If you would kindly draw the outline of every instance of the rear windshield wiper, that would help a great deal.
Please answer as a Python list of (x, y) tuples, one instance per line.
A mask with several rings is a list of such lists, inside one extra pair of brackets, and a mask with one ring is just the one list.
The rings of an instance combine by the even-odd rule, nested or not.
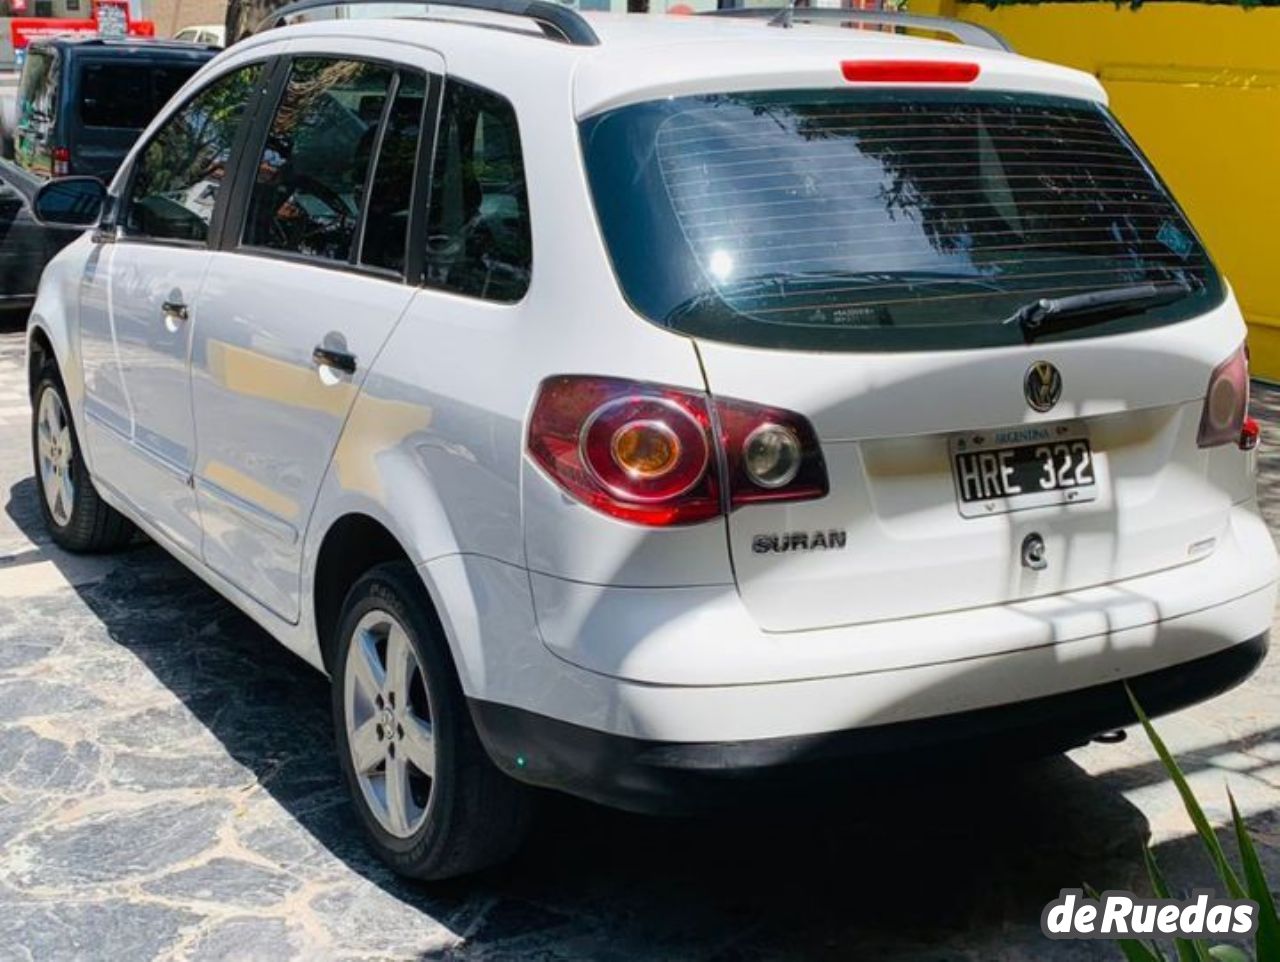
[(1115, 316), (1117, 312), (1128, 313), (1176, 300), (1191, 292), (1191, 286), (1180, 282), (1144, 283), (1104, 289), (1058, 298), (1042, 298), (1024, 305), (1002, 323), (1006, 325), (1018, 324), (1029, 339), (1033, 338), (1047, 321), (1098, 314), (1100, 321)]

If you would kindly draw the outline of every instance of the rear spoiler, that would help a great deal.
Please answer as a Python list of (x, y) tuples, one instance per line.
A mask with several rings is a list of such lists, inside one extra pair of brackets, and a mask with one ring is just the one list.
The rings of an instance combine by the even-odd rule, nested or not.
[(830, 23), (838, 25), (850, 25), (863, 24), (893, 27), (908, 30), (946, 34), (966, 45), (1010, 53), (1014, 49), (998, 32), (980, 25), (955, 19), (884, 10), (841, 9), (787, 6), (783, 7), (729, 7), (705, 12), (699, 15), (738, 18), (767, 19), (768, 26), (788, 29), (797, 23)]

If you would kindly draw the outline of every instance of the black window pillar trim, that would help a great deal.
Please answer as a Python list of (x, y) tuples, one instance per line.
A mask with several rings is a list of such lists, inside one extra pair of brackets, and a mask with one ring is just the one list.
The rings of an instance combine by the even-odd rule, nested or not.
[(357, 222), (348, 256), (348, 265), (355, 266), (362, 264), (364, 241), (375, 179), (395, 100), (400, 90), (402, 70), (395, 70), (390, 78), (375, 133), (375, 141), (368, 160), (363, 183)]
[(264, 148), (268, 129), (276, 111), (292, 66), (293, 57), (282, 55), (269, 59), (257, 94), (246, 111), (229, 162), (232, 172), (232, 180), (217, 198), (210, 235), (212, 250), (227, 251), (236, 249), (242, 234), (248, 203), (257, 175), (256, 159)]
[(422, 287), (427, 283), (425, 274), (427, 230), (433, 182), (436, 146), (438, 142), (443, 100), (443, 91), (448, 78), (442, 74), (428, 73), (428, 88), (423, 107), (424, 113), (420, 129), (406, 250), (405, 275), (411, 285)]

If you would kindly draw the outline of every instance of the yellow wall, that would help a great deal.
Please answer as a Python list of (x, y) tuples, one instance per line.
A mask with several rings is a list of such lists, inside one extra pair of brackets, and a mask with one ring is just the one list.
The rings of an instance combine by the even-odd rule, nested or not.
[(1280, 8), (1247, 8), (1189, 3), (1150, 2), (1136, 10), (1108, 3), (1047, 3), (997, 7), (943, 0), (914, 0), (908, 5), (915, 12), (937, 12), (984, 24), (1001, 32), (1020, 53), (1085, 69), (1099, 77), (1108, 91), (1114, 111), (1143, 147), (1180, 200), (1237, 294), (1249, 324), (1254, 375), (1280, 380), (1280, 153)]

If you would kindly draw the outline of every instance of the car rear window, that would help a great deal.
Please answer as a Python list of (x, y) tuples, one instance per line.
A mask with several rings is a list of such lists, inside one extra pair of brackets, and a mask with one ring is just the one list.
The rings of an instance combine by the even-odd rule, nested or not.
[(142, 130), (177, 90), (202, 66), (202, 62), (167, 64), (148, 60), (140, 63), (85, 63), (81, 66), (80, 120), (86, 127)]
[(619, 108), (582, 121), (581, 137), (594, 202), (616, 273), (630, 303), (645, 317), (682, 333), (750, 345), (813, 350), (921, 350), (1020, 344), (1020, 326), (1004, 322), (1035, 300), (1145, 283), (1185, 286), (1186, 294), (1143, 309), (1063, 322), (1041, 335), (1046, 340), (1123, 332), (1187, 319), (1222, 302), (1223, 287), (1201, 243), (1168, 192), (1106, 109), (1088, 102), (1022, 94), (848, 90), (722, 94), (669, 99)]

